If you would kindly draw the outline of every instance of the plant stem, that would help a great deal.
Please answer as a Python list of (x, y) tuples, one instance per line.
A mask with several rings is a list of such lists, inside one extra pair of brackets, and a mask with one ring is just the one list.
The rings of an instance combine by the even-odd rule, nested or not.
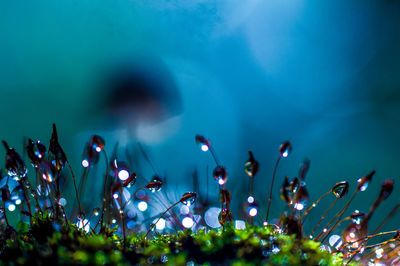
[(276, 162), (273, 173), (272, 178), (271, 186), (270, 191), (268, 203), (267, 214), (266, 218), (266, 222), (268, 222), (270, 206), (272, 197), (272, 193), (273, 189), (274, 181), (276, 174), (279, 163), (282, 156), (281, 154), (280, 154)]
[(182, 201), (179, 201), (175, 203), (165, 210), (156, 221), (156, 222), (151, 225), (145, 236), (146, 239), (147, 236), (156, 225), (159, 221), (168, 211), (181, 202)]

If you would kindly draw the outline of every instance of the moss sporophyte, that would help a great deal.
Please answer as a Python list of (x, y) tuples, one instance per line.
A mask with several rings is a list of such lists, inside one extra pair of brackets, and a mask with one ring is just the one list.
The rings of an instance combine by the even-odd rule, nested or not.
[[(366, 190), (371, 183), (375, 170), (354, 182), (339, 181), (315, 201), (311, 203), (305, 180), (311, 162), (306, 159), (301, 165), (298, 177), (278, 179), (277, 171), (281, 159), (288, 159), (293, 145), (287, 140), (279, 146), (278, 158), (272, 171), (271, 183), (267, 195), (255, 195), (254, 183), (258, 176), (260, 166), (253, 153), (249, 150), (249, 158), (244, 164), (244, 172), (249, 178), (249, 190), (243, 202), (247, 215), (247, 220), (235, 219), (232, 211), (231, 194), (226, 185), (229, 181), (228, 171), (219, 161), (210, 140), (200, 135), (194, 137), (202, 152), (210, 153), (215, 165), (212, 175), (219, 192), (219, 207), (214, 207), (208, 197), (201, 194), (198, 185), (196, 171), (193, 176), (195, 191), (187, 192), (172, 202), (165, 194), (166, 179), (158, 174), (145, 151), (140, 147), (145, 160), (151, 164), (154, 174), (149, 182), (136, 171), (132, 171), (132, 163), (119, 160), (117, 146), (109, 158), (105, 150), (106, 142), (101, 136), (92, 135), (83, 150), (82, 162), (83, 174), (79, 180), (75, 174), (59, 140), (59, 135), (54, 124), (48, 151), (42, 141), (25, 140), (25, 150), (22, 156), (4, 140), (6, 154), (5, 173), (1, 181), (1, 212), (0, 259), (2, 264), (49, 265), (53, 264), (140, 265), (151, 264), (190, 265), (202, 264), (213, 265), (330, 265), (369, 264), (394, 265), (399, 263), (400, 241), (399, 229), (379, 233), (380, 228), (397, 212), (400, 204), (395, 205), (378, 227), (371, 231), (368, 225), (371, 217), (375, 211), (393, 192), (394, 180), (384, 180), (380, 192), (367, 213), (357, 211), (347, 212), (356, 195)], [(98, 206), (93, 206), (84, 201), (87, 181), (91, 176), (96, 171), (96, 177), (101, 185), (101, 195)], [(270, 217), (270, 208), (273, 198), (275, 180), (281, 183), (280, 196), (287, 206), (279, 217)], [(333, 200), (318, 221), (305, 220), (321, 200), (325, 200), (333, 195)], [(74, 196), (64, 193), (65, 184), (73, 184)], [(336, 215), (330, 215), (332, 207), (342, 202), (343, 206)], [(356, 188), (347, 201), (343, 202), (347, 195), (351, 184), (357, 182)], [(105, 162), (105, 174), (98, 175), (101, 160)], [(28, 157), (33, 169), (31, 174), (24, 160), (24, 156)], [(341, 223), (347, 223), (343, 231), (336, 233)], [(261, 198), (267, 199), (267, 206), (260, 206)], [(309, 233), (304, 224), (311, 225)], [(266, 210), (266, 217), (262, 216), (262, 210)], [(325, 223), (325, 218), (331, 216), (330, 220)]]

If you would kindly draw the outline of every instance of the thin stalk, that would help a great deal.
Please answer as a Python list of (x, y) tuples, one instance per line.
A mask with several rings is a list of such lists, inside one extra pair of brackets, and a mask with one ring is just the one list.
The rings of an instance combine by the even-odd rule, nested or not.
[(212, 146), (210, 146), (209, 149), (210, 152), (217, 166), (218, 166), (220, 165), (215, 152)]
[[(252, 175), (250, 178), (250, 196), (253, 196), (253, 192), (254, 178)], [(250, 225), (253, 225), (254, 223), (254, 221), (253, 216), (250, 216)]]
[(163, 216), (171, 209), (181, 202), (182, 201), (179, 201), (175, 203), (165, 210), (156, 221), (156, 222), (151, 225), (145, 236), (146, 239), (147, 236), (156, 225)]
[(6, 223), (7, 226), (9, 226), (9, 224), (6, 213), (5, 201), (3, 201), (3, 206), (4, 216)]
[[(124, 246), (126, 243), (126, 235), (125, 220), (124, 209), (123, 211), (122, 206), (119, 211), (121, 219), (123, 235), (124, 241)], [(121, 196), (119, 197), (120, 203), (121, 207), (123, 202), (122, 203), (123, 192), (121, 187), (120, 190), (120, 192)]]
[(330, 210), (335, 204), (338, 199), (337, 197), (334, 201), (321, 217), (320, 219), (312, 231), (310, 235), (311, 236), (313, 235), (316, 230), (319, 226), (322, 221)]
[(78, 188), (79, 192), (79, 196), (82, 197), (82, 196), (84, 189), (87, 177), (88, 177), (90, 170), (89, 172), (89, 167), (84, 169), (84, 172), (80, 181)]
[[(101, 217), (99, 220), (101, 223), (101, 229), (103, 225), (104, 214), (105, 212), (105, 202), (107, 202), (107, 196), (106, 189), (108, 180), (109, 170), (109, 164), (108, 157), (105, 151), (106, 150), (103, 150), (104, 158), (105, 156), (106, 166), (106, 174), (103, 187), (103, 202), (102, 206)], [(97, 223), (96, 225), (95, 229), (97, 227)]]
[[(378, 246), (382, 246), (390, 243), (396, 241), (396, 239), (390, 239), (384, 242), (380, 243), (378, 243), (373, 245), (367, 246), (365, 246), (364, 250), (373, 248)], [(354, 253), (346, 263), (345, 265), (348, 265), (354, 258), (358, 253), (358, 251), (362, 248), (362, 244)], [(368, 256), (374, 252), (375, 251), (372, 251), (362, 256), (361, 259)]]
[[(330, 193), (332, 192), (332, 189), (328, 191), (319, 198), (312, 204), (311, 205), (300, 217), (299, 220), (300, 220), (304, 217), (308, 215), (308, 214), (312, 208), (316, 207), (316, 206), (319, 202), (320, 201)], [(302, 225), (304, 222), (303, 220)]]
[(390, 219), (392, 218), (400, 207), (400, 203), (398, 203), (386, 217), (373, 232), (372, 234), (374, 234), (379, 231), (382, 226)]
[(276, 162), (273, 173), (271, 186), (269, 195), (268, 206), (267, 211), (266, 222), (268, 222), (270, 206), (272, 198), (272, 193), (273, 189), (274, 181), (276, 174), (279, 163), (282, 156), (282, 154), (280, 154)]
[(369, 240), (372, 238), (379, 236), (390, 234), (393, 234), (399, 232), (396, 230), (392, 230), (394, 231), (382, 232), (377, 234), (373, 234), (365, 237), (360, 238), (356, 240), (350, 241), (345, 243), (340, 249), (342, 249), (342, 250), (349, 245), (350, 245), (357, 242)]
[(125, 210), (124, 209), (129, 202), (133, 199), (138, 192), (146, 188), (148, 186), (146, 185), (142, 187), (135, 191), (128, 200), (129, 201), (127, 201), (122, 205), (121, 210)]
[(26, 190), (26, 188), (22, 181), (24, 180), (22, 179), (21, 179), (17, 182), (19, 182), (23, 190), (23, 195), (27, 205), (30, 216), (30, 221), (32, 225), (32, 212), (31, 207), (30, 200), (28, 196), (28, 194)]
[(29, 181), (27, 177), (26, 179), (27, 185), (36, 202), (36, 206), (37, 210), (41, 211), (41, 209), (38, 198), (35, 191), (33, 190), (32, 186)]
[(75, 175), (71, 166), (68, 160), (66, 160), (68, 166), (70, 170), (73, 180), (74, 186), (76, 197), (77, 203), (78, 201), (79, 214), (81, 218), (82, 219), (83, 219), (82, 214), (82, 210), (80, 202), (77, 188), (76, 184), (76, 180)]
[[(106, 200), (104, 199), (102, 204), (97, 208), (95, 209), (88, 220), (90, 220), (95, 214), (97, 212), (102, 208), (103, 208), (104, 203), (105, 205)], [(96, 224), (93, 230), (97, 230), (96, 229), (101, 220), (101, 217)]]
[[(352, 201), (359, 191), (358, 188), (354, 193), (351, 198), (341, 211), (334, 217), (334, 219), (339, 215), (339, 216), (335, 223), (331, 228), (325, 235), (321, 241), (319, 242), (323, 243), (324, 241), (328, 236), (336, 227), (339, 222), (349, 206)], [(327, 228), (327, 227), (328, 226), (324, 227)], [(338, 214), (340, 213), (340, 215)], [(318, 239), (319, 241), (319, 238)], [(316, 240), (317, 242), (317, 239)]]

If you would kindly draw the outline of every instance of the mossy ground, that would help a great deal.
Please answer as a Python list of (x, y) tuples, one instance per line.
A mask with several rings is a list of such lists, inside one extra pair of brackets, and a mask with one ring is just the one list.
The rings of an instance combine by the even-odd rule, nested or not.
[(245, 230), (236, 229), (231, 225), (226, 225), (224, 230), (201, 230), (195, 234), (191, 230), (181, 231), (176, 234), (156, 234), (146, 239), (144, 234), (129, 234), (125, 241), (115, 233), (116, 229), (107, 229), (100, 233), (86, 233), (72, 224), (67, 224), (61, 221), (55, 221), (50, 214), (35, 214), (32, 220), (31, 226), (27, 223), (20, 223), (15, 231), (10, 227), (3, 226), (0, 242), (1, 248), (0, 261), (5, 265), (10, 263), (35, 265), (78, 264), (128, 265), (137, 264), (141, 265), (146, 264), (193, 265), (197, 264), (220, 265), (339, 265), (343, 263), (340, 254), (334, 255), (320, 248), (320, 243), (305, 239), (297, 239), (295, 235), (289, 236), (279, 232), (271, 226), (258, 227), (248, 225)]

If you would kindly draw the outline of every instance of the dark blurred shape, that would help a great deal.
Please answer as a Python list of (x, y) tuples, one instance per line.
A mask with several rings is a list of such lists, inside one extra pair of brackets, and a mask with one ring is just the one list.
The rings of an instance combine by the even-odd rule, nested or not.
[(182, 110), (181, 98), (174, 80), (171, 73), (166, 65), (160, 60), (152, 58), (137, 58), (139, 59), (119, 63), (106, 77), (106, 83), (107, 96), (105, 100), (106, 109), (113, 115), (122, 120), (131, 122), (144, 121), (158, 122), (175, 115), (179, 114)]

